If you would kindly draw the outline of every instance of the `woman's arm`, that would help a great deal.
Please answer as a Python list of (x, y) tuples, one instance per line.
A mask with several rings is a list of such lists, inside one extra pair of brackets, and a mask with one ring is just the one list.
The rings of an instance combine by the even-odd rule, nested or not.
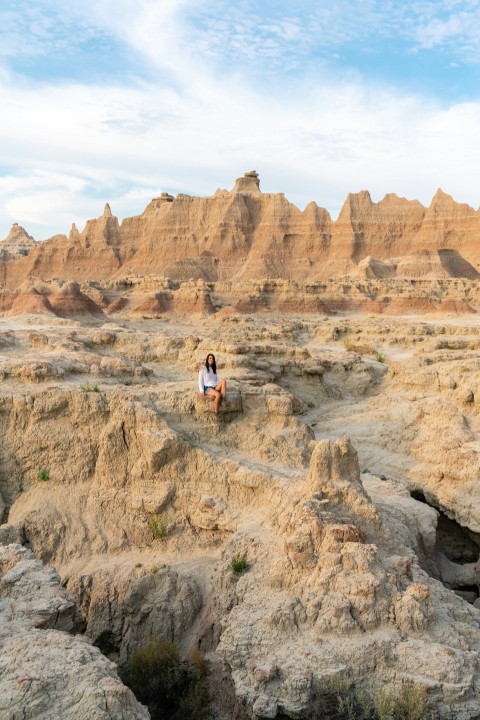
[(198, 381), (199, 387), (199, 392), (203, 394), (204, 392), (204, 384), (205, 386), (203, 374), (204, 374), (204, 367), (202, 367), (199, 372), (199, 377)]

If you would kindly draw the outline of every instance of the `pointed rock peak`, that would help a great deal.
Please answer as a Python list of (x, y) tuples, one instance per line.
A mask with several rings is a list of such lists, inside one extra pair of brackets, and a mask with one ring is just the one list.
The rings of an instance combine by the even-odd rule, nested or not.
[(401, 203), (417, 202), (415, 201), (410, 201), (405, 198), (400, 196), (395, 193), (388, 193), (379, 201), (379, 205), (393, 205)]
[(318, 206), (315, 201), (311, 201), (304, 208), (303, 212), (307, 217), (311, 215), (315, 216), (322, 219), (324, 221), (331, 221), (331, 217), (329, 213), (325, 208)]
[(347, 202), (352, 206), (358, 207), (366, 205), (371, 206), (373, 203), (369, 191), (365, 190), (356, 193), (351, 193), (348, 195)]
[(112, 214), (111, 209), (109, 203), (106, 203), (104, 207), (103, 217), (112, 217)]
[(80, 235), (78, 230), (76, 224), (73, 222), (70, 230), (69, 237), (70, 240), (77, 239), (78, 239)]
[(243, 177), (239, 178), (235, 181), (235, 185), (233, 191), (235, 193), (252, 194), (256, 194), (260, 193), (260, 182), (258, 173), (254, 170), (245, 173)]
[(450, 195), (446, 193), (440, 188), (438, 188), (432, 200), (432, 204), (439, 201), (444, 202), (447, 200), (449, 201), (453, 201), (453, 197)]
[(364, 190), (357, 193), (349, 193), (341, 209), (338, 219), (343, 220), (351, 219), (359, 209), (371, 208), (373, 205), (369, 191)]
[[(452, 206), (457, 206), (461, 207), (454, 199), (452, 196), (444, 192), (442, 189), (438, 188), (433, 198), (429, 207), (437, 211), (443, 207), (447, 207), (452, 208)], [(467, 207), (466, 205), (462, 207)]]
[(17, 223), (13, 223), (12, 227), (8, 235), (3, 242), (24, 242), (26, 241), (33, 242), (34, 238), (28, 234), (26, 230), (21, 226)]
[(424, 206), (417, 200), (410, 200), (402, 196), (400, 196), (395, 193), (388, 193), (379, 201), (378, 206), (381, 208), (389, 208), (393, 206), (402, 207), (419, 208)]
[(458, 213), (459, 212), (468, 216), (474, 214), (475, 210), (469, 205), (465, 203), (458, 203), (450, 194), (445, 193), (442, 189), (438, 188), (435, 194), (428, 209), (436, 214), (440, 212)]

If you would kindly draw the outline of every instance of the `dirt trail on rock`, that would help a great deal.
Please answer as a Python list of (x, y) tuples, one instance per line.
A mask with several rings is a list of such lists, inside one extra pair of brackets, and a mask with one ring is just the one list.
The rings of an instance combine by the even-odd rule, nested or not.
[[(232, 675), (238, 697), (259, 717), (274, 710), (296, 717), (309, 712), (325, 673), (366, 683), (363, 669), (372, 659), (371, 678), (377, 689), (392, 673), (402, 677), (417, 656), (427, 665), (412, 672), (443, 687), (432, 644), (451, 643), (461, 664), (464, 653), (478, 653), (476, 610), (438, 582), (444, 567), (451, 587), (462, 592), (480, 583), (475, 563), (440, 565), (435, 540), (437, 512), (409, 497), (417, 491), (474, 535), (480, 528), (480, 499), (474, 489), (480, 466), (477, 441), (480, 434), (480, 373), (475, 367), (480, 346), (474, 321), (352, 316), (320, 317), (243, 316), (237, 313), (211, 319), (90, 324), (9, 323), (0, 327), (0, 497), (5, 516), (42, 560), (54, 565), (77, 600), (80, 627), (105, 654), (121, 664), (152, 635), (175, 641), (184, 653), (199, 646)], [(215, 419), (211, 404), (197, 398), (197, 373), (210, 351), (216, 352), (220, 376), (228, 379), (230, 399)], [(452, 659), (450, 671), (468, 702), (475, 696), (476, 674), (466, 676)], [(234, 572), (235, 559), (245, 560), (247, 571)], [(398, 659), (393, 670), (386, 661), (393, 652)], [(439, 606), (445, 606), (449, 621), (440, 617)], [(308, 676), (300, 693), (291, 689)]]

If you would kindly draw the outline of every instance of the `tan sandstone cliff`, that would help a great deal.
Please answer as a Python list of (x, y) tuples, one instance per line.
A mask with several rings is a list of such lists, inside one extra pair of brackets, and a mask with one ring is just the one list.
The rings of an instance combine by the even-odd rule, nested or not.
[[(440, 720), (477, 720), (479, 712), (480, 662), (480, 500), (475, 485), (479, 467), (477, 439), (480, 430), (477, 332), (473, 318), (427, 323), (416, 320), (318, 317), (302, 320), (271, 315), (247, 315), (225, 308), (212, 316), (161, 322), (86, 324), (51, 317), (36, 323), (6, 321), (0, 334), (0, 510), (8, 523), (0, 528), (0, 537), (27, 542), (40, 561), (53, 564), (77, 604), (78, 618), (87, 638), (121, 666), (151, 635), (175, 641), (185, 655), (193, 647), (207, 653), (213, 683), (229, 677), (231, 691), (251, 719), (324, 717), (332, 682), (373, 699), (385, 689), (398, 693), (404, 685), (420, 687)], [(197, 366), (214, 346), (230, 389), (220, 418), (215, 418), (207, 399), (196, 395)], [(51, 652), (87, 647), (89, 668), (99, 666), (122, 696), (131, 717), (143, 715), (113, 677), (113, 668), (88, 644), (78, 646), (71, 637), (34, 632), (38, 645), (52, 638)], [(7, 687), (15, 709), (22, 703), (23, 664), (14, 658), (20, 643), (6, 643)], [(223, 684), (213, 717), (218, 720), (233, 718)], [(9, 568), (0, 569), (2, 600), (12, 598)], [(447, 537), (442, 529), (441, 510), (462, 525)], [(242, 575), (232, 572), (232, 559), (245, 556), (249, 568)], [(165, 522), (164, 537), (154, 536), (151, 519)], [(49, 679), (36, 652), (42, 683)], [(420, 492), (434, 507), (409, 496)], [(35, 686), (26, 695), (36, 703)], [(34, 572), (41, 568), (28, 553)], [(94, 703), (96, 685), (88, 680)], [(69, 705), (62, 690), (57, 701)]]
[(0, 259), (0, 282), (9, 288), (16, 288), (27, 279), (107, 280), (131, 273), (164, 275), (174, 280), (203, 279), (208, 281), (282, 278), (297, 281), (326, 278), (351, 273), (362, 276), (437, 277), (457, 277), (478, 278), (480, 225), (479, 213), (467, 205), (458, 203), (439, 189), (428, 208), (392, 194), (375, 204), (367, 191), (349, 195), (336, 221), (332, 220), (328, 212), (312, 202), (302, 211), (286, 199), (282, 193), (261, 193), (257, 172), (252, 171), (236, 181), (232, 191), (219, 190), (211, 197), (172, 196), (166, 193), (153, 200), (141, 215), (118, 221), (107, 204), (101, 217), (87, 222), (81, 233), (73, 226), (68, 236), (59, 235), (29, 248), (28, 256), (7, 254)]

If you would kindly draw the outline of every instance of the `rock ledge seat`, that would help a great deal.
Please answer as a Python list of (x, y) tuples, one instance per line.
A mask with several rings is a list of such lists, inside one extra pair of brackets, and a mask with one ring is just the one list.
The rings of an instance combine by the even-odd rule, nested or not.
[[(226, 399), (221, 404), (219, 410), (219, 416), (222, 416), (226, 419), (232, 419), (238, 414), (243, 412), (242, 396), (239, 392), (228, 390)], [(198, 416), (209, 416), (214, 415), (214, 395), (205, 395), (202, 393), (197, 393), (195, 400), (195, 411)]]

